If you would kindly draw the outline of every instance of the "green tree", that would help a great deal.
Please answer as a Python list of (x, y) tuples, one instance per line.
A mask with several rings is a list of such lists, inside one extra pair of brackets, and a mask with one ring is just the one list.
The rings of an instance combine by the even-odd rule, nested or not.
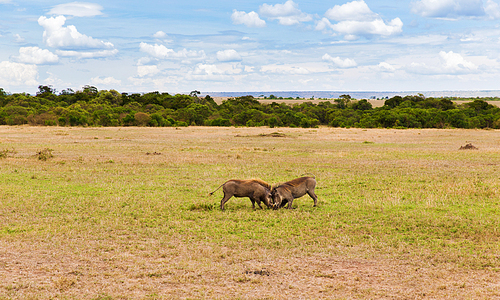
[(337, 107), (340, 109), (344, 109), (348, 107), (347, 106), (351, 101), (351, 96), (346, 94), (339, 96), (339, 98), (333, 101), (337, 103)]
[(395, 96), (389, 99), (384, 102), (384, 106), (388, 107), (389, 108), (394, 108), (398, 106), (404, 101), (402, 97), (400, 96)]
[(365, 99), (363, 99), (353, 103), (352, 105), (352, 109), (357, 110), (369, 110), (373, 109), (372, 104)]
[(95, 86), (85, 85), (86, 86), (82, 87), (82, 92), (92, 97), (96, 96), (98, 94), (98, 90)]
[(185, 121), (187, 124), (204, 125), (204, 121), (210, 116), (211, 112), (208, 106), (196, 103), (191, 103), (188, 107), (178, 110), (177, 112), (179, 119)]
[(52, 100), (56, 99), (56, 90), (50, 85), (47, 86), (41, 85), (38, 86), (38, 91), (36, 95), (36, 97), (44, 98)]

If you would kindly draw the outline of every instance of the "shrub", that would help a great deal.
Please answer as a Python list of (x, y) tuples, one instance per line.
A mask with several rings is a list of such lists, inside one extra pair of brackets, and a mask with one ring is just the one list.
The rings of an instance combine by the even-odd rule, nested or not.
[(5, 149), (6, 150), (1, 150), (0, 153), (0, 159), (5, 158), (6, 158), (10, 155), (8, 154), (14, 154), (16, 153), (15, 150), (11, 150)]
[(146, 113), (141, 112), (137, 112), (134, 116), (135, 121), (135, 125), (143, 127), (143, 126), (147, 126), (150, 122), (151, 121), (151, 117)]
[(66, 118), (64, 117), (60, 117), (59, 116), (58, 121), (59, 126), (65, 126), (67, 122)]
[(127, 126), (133, 126), (135, 122), (135, 114), (131, 113), (129, 114), (127, 114), (122, 120), (124, 125)]
[(163, 117), (162, 115), (158, 113), (155, 113), (150, 115), (150, 119), (151, 119), (148, 125), (154, 127), (158, 127), (156, 126), (162, 127), (167, 126), (166, 123), (167, 122)]
[(54, 157), (52, 153), (53, 150), (48, 148), (45, 148), (45, 149), (38, 151), (35, 156), (40, 160), (46, 161), (47, 160)]
[(209, 126), (218, 126), (227, 127), (231, 126), (231, 123), (229, 119), (219, 118), (212, 120), (207, 120), (206, 125)]
[(57, 121), (57, 116), (53, 113), (41, 113), (43, 114), (35, 115), (29, 115), (27, 119), (29, 124), (32, 125), (38, 125), (53, 126), (57, 124), (56, 119)]

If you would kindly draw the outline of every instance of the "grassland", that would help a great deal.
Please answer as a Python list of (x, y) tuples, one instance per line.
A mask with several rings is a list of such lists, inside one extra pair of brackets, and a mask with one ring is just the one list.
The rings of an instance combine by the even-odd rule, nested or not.
[[(334, 103), (334, 99), (313, 99), (315, 100), (307, 99), (271, 99), (257, 98), (258, 101), (263, 104), (270, 104), (274, 102), (279, 103), (285, 103), (289, 105), (300, 104), (306, 102), (310, 102), (316, 104), (316, 105), (322, 102), (329, 101)], [(385, 103), (385, 99), (376, 100), (374, 99), (366, 99), (371, 104), (373, 108), (382, 107)], [(227, 100), (232, 97), (214, 97), (215, 102), (220, 105), (223, 101)], [(488, 100), (482, 99), (491, 105), (500, 106), (500, 101)], [(452, 101), (459, 105), (467, 103), (472, 102), (472, 100), (454, 100)]]
[[(493, 130), (414, 130), (321, 128), (317, 129), (265, 128), (131, 128), (4, 127), (0, 128), (0, 299), (491, 299), (500, 297), (500, 179), (500, 134)], [(313, 201), (307, 196), (294, 201), (295, 210), (253, 210), (248, 198), (231, 199), (222, 213), (219, 208), (222, 191), (209, 198), (208, 194), (228, 179), (259, 177), (271, 183), (287, 181), (306, 173), (314, 173), (317, 179), (318, 207), (312, 207)], [(467, 143), (473, 143), (479, 150), (457, 150)]]

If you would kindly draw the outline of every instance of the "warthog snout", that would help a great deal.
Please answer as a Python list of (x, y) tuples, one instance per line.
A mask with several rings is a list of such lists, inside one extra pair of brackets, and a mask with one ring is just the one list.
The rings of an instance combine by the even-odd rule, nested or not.
[(278, 193), (277, 192), (276, 188), (273, 188), (271, 192), (271, 199), (272, 199), (270, 203), (272, 204), (273, 209), (275, 209), (275, 210), (280, 208), (282, 202), (282, 198), (280, 194)]

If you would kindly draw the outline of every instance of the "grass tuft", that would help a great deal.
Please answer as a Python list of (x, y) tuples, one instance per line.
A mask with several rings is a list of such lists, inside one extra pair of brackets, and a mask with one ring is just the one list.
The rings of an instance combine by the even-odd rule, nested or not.
[(195, 204), (190, 204), (188, 208), (188, 210), (193, 211), (211, 211), (218, 208), (219, 207), (217, 204), (211, 203), (199, 203)]
[(5, 149), (4, 150), (0, 150), (0, 159), (5, 158), (6, 158), (15, 154), (17, 152), (13, 149), (11, 150)]

